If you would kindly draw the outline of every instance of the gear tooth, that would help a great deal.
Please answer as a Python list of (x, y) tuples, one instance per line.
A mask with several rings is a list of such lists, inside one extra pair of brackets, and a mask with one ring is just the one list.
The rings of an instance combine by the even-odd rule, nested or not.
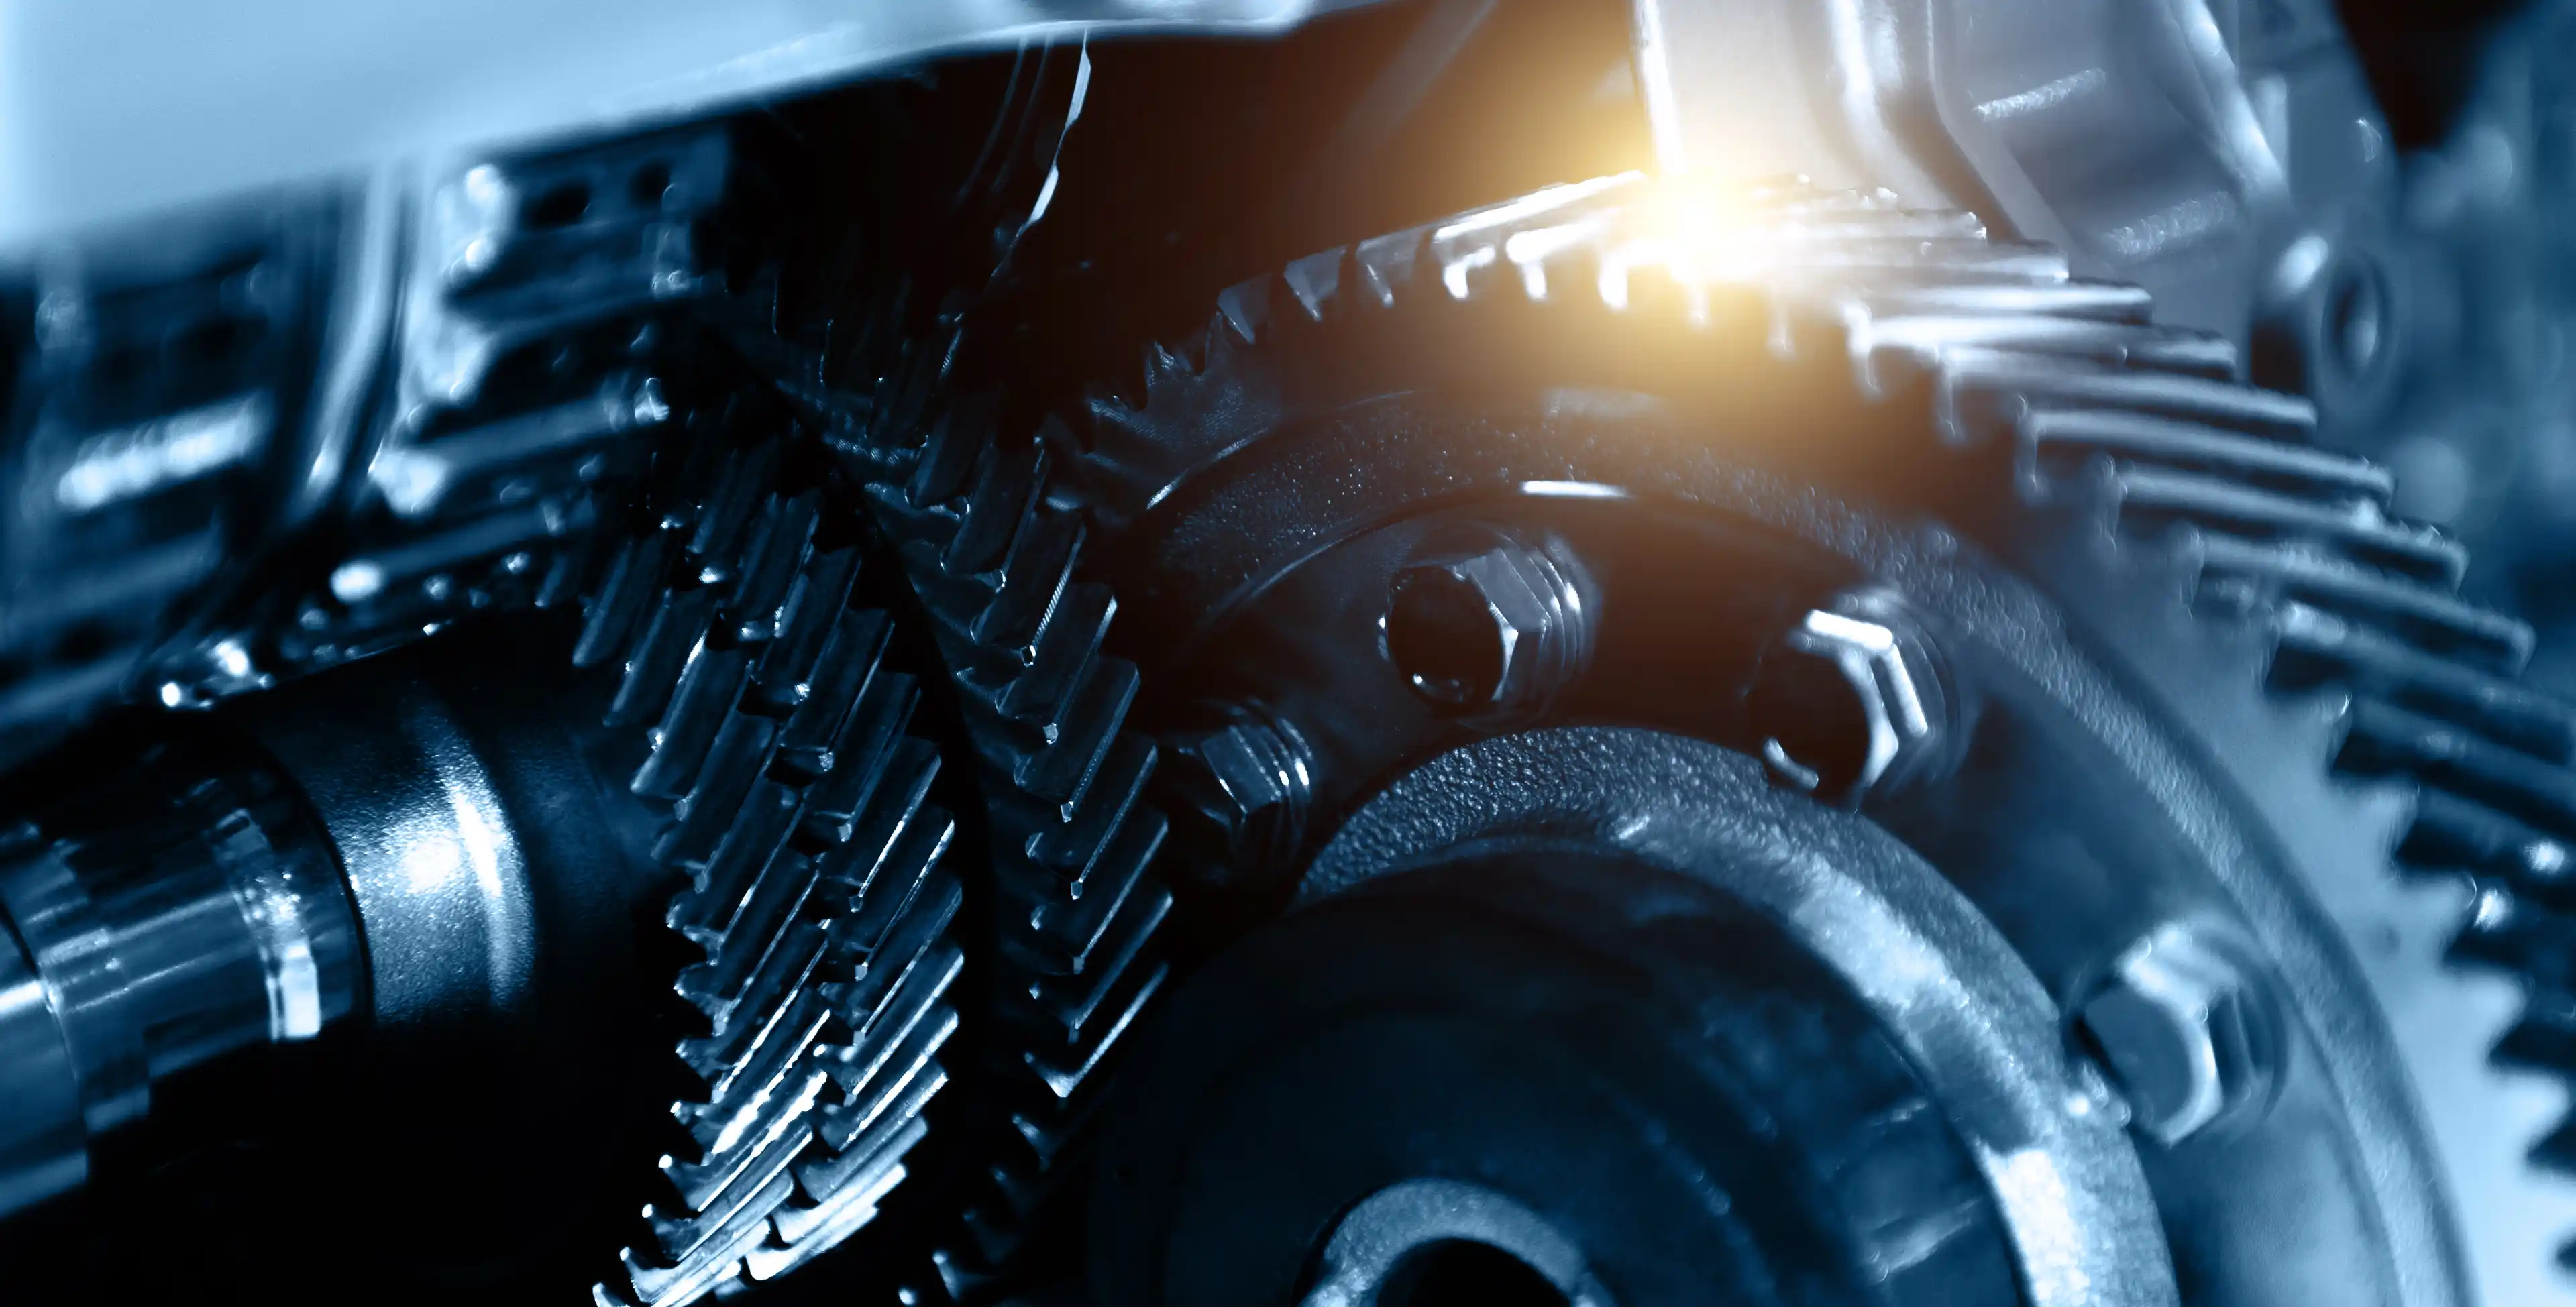
[(945, 814), (927, 806), (926, 797), (936, 778), (939, 762), (935, 748), (907, 738), (897, 744), (877, 775), (872, 778), (850, 821), (850, 835), (825, 855), (823, 874), (856, 896), (871, 892), (880, 877), (916, 875), (916, 869), (897, 864), (905, 854), (923, 852), (919, 844), (905, 841), (916, 828), (940, 827), (946, 822)]
[(790, 941), (790, 925), (812, 896), (816, 878), (812, 860), (798, 851), (781, 849), (770, 860), (731, 919), (722, 926), (721, 942), (711, 962), (682, 971), (677, 991), (718, 1021), (731, 1012), (768, 958)]
[(1153, 999), (1170, 975), (1168, 964), (1159, 963), (1135, 972), (1112, 971), (1121, 983), (1098, 990), (1099, 999), (1076, 1014), (1085, 1019), (1081, 1029), (1087, 1036), (1072, 1042), (1060, 1057), (1032, 1050), (1023, 1056), (1026, 1064), (1054, 1100), (1069, 1101), (1088, 1083), (1141, 1011)]
[(2576, 780), (2566, 770), (2504, 746), (2447, 721), (2364, 697), (2356, 700), (2351, 729), (2337, 764), (2362, 773), (2402, 773), (2489, 807), (2506, 816), (2552, 830), (2576, 830)]
[(1194, 360), (1203, 357), (1203, 336), (1195, 338), (1185, 337), (1176, 342), (1157, 341), (1146, 347), (1144, 361), (1145, 403), (1137, 407), (1148, 409), (1164, 404), (1173, 390), (1187, 387), (1198, 378), (1199, 368)]
[(1068, 903), (1059, 901), (1042, 906), (1037, 915), (1037, 931), (1056, 954), (1056, 965), (1069, 975), (1082, 973), (1122, 908), (1147, 880), (1149, 867), (1161, 847), (1165, 831), (1164, 819), (1157, 816), (1124, 824), (1099, 859), (1104, 869), (1084, 886), (1082, 896)]
[(965, 635), (979, 646), (1015, 652), (1024, 666), (1037, 660), (1032, 645), (1049, 610), (1073, 583), (1073, 565), (1084, 536), (1079, 514), (1050, 505), (1034, 512), (1014, 538), (1000, 568), (998, 582), (990, 603), (968, 628)]
[[(857, 1064), (844, 1087), (845, 1102), (822, 1109), (816, 1129), (825, 1152), (799, 1166), (800, 1180), (808, 1192), (826, 1195), (839, 1191), (871, 1163), (883, 1163), (886, 1147), (906, 1130), (914, 1113), (945, 1080), (936, 1058), (957, 1030), (957, 1013), (943, 1004), (926, 1009), (916, 1019), (890, 1023), (851, 1049)], [(959, 957), (952, 949), (927, 961), (935, 969), (922, 971), (943, 986), (956, 974)]]
[(732, 580), (738, 571), (743, 541), (757, 511), (775, 483), (786, 441), (773, 435), (756, 439), (736, 457), (727, 460), (695, 521), (695, 528), (686, 545), (686, 553), (703, 568), (716, 574), (703, 582), (710, 585)]
[[(801, 799), (792, 789), (775, 781), (758, 780), (724, 792), (725, 804), (708, 803), (700, 810), (731, 817), (704, 862), (704, 883), (675, 899), (666, 919), (673, 929), (722, 933), (733, 920), (760, 874), (767, 868), (790, 834)], [(686, 821), (674, 834), (688, 832)]]
[(782, 1058), (780, 1038), (797, 1038), (794, 1022), (818, 1017), (819, 1011), (796, 1012), (796, 1005), (826, 960), (830, 933), (816, 922), (794, 921), (747, 984), (741, 1001), (708, 1038), (681, 1041), (680, 1058), (702, 1078), (707, 1091), (687, 1107), (691, 1120), (702, 1120), (727, 1103), (737, 1082), (748, 1073), (749, 1059), (764, 1049)]
[(707, 1245), (748, 1217), (757, 1220), (785, 1200), (794, 1181), (783, 1173), (783, 1158), (773, 1158), (713, 1199), (705, 1210), (682, 1214), (648, 1216), (647, 1224), (654, 1234), (661, 1260), (675, 1267), (684, 1266), (708, 1250)]
[(995, 567), (1018, 530), (1047, 465), (1042, 449), (1033, 444), (1016, 449), (989, 448), (967, 497), (960, 530), (949, 545), (941, 570), (951, 574), (980, 575)]
[[(890, 951), (882, 964), (832, 995), (848, 1036), (825, 1057), (826, 1068), (842, 1095), (840, 1125), (846, 1128), (825, 1132), (826, 1145), (836, 1152), (848, 1149), (850, 1136), (874, 1123), (873, 1119), (851, 1119), (848, 1110), (872, 1111), (900, 1087), (896, 1082), (918, 1076), (918, 1069), (895, 1065), (909, 1041), (918, 1041), (924, 1061), (953, 1035), (957, 1014), (943, 1002), (963, 966), (963, 953), (952, 942), (936, 941), (932, 946), (902, 957)], [(882, 1002), (869, 1005), (864, 989), (885, 995)]]
[[(1259, 345), (1269, 334), (1273, 318), (1272, 297), (1274, 282), (1271, 277), (1262, 277), (1237, 284), (1220, 292), (1217, 298), (1218, 317), (1231, 331), (1232, 338), (1243, 346)], [(1221, 341), (1226, 337), (1218, 332), (1214, 339)]]
[(2062, 366), (2065, 360), (2080, 360), (2104, 366), (2222, 380), (2232, 377), (2237, 362), (2234, 344), (2222, 336), (2173, 328), (2152, 328), (2080, 317), (2057, 317), (2036, 313), (2014, 316), (1875, 312), (1865, 291), (1852, 306), (1871, 352), (1900, 350), (1923, 362), (1936, 363), (1943, 352), (1967, 347), (2019, 355), (2040, 366)]
[[(1961, 392), (1990, 397), (1985, 416), (2010, 420), (2018, 406), (2116, 410), (2138, 415), (2196, 423), (2219, 430), (2304, 444), (2314, 431), (2315, 411), (2305, 399), (2197, 376), (2073, 366), (2006, 351), (1960, 349), (1949, 353), (1945, 368)], [(2012, 407), (1996, 402), (2009, 399)]]
[(1134, 987), (1132, 969), (1170, 911), (1170, 892), (1159, 885), (1150, 885), (1130, 897), (1121, 911), (1112, 916), (1084, 971), (1041, 977), (1029, 990), (1039, 1009), (1062, 1033), (1066, 1041), (1075, 1048), (1088, 1047), (1105, 1028), (1100, 1018), (1117, 1016), (1122, 994)]
[(2576, 905), (2576, 860), (2564, 840), (2474, 802), (2432, 788), (2418, 795), (2414, 818), (2396, 853), (2401, 862), (2420, 873), (2466, 873), (2507, 887), (2519, 896), (2562, 910)]
[(2467, 1222), (2466, 1237), (2480, 1281), (2480, 1301), (2554, 1307), (2576, 1302), (2576, 1279), (2559, 1256), (2567, 1231), (2576, 1230), (2576, 1181), (2552, 1155), (2554, 1142), (2565, 1139), (2570, 1126), (2566, 1080), (2557, 1076), (2521, 1073), (2510, 1069), (2500, 1071), (2482, 1099), (2480, 1116), (2491, 1117), (2491, 1170), (2474, 1177), (2454, 1175), (2454, 1186), (2515, 1178), (2516, 1208), (2491, 1210), (2489, 1219)]
[(902, 784), (927, 786), (927, 779), (914, 780), (937, 762), (936, 747), (900, 733), (919, 694), (912, 677), (881, 669), (867, 680), (834, 753), (834, 766), (809, 789), (801, 822), (806, 835), (831, 846), (849, 843), (861, 834), (861, 819), (885, 775), (902, 775)]
[(668, 705), (649, 737), (651, 752), (630, 781), (630, 790), (638, 795), (669, 800), (686, 793), (704, 767), (722, 725), (738, 699), (749, 670), (751, 653), (742, 647), (718, 648), (702, 643), (689, 654)]
[[(778, 753), (794, 759), (811, 774), (821, 775), (840, 765), (845, 726), (850, 721), (864, 686), (880, 668), (892, 622), (879, 610), (846, 609), (813, 664), (806, 681), (808, 692), (790, 714), (779, 738)], [(869, 765), (874, 759), (864, 753), (850, 760), (853, 765)], [(864, 747), (879, 743), (874, 739), (855, 741)]]
[(2232, 480), (2191, 472), (2128, 465), (2115, 471), (2110, 482), (2113, 507), (2123, 520), (2135, 519), (2137, 534), (2148, 534), (2166, 524), (2185, 522), (2246, 539), (2329, 548), (2361, 564), (2446, 590), (2456, 587), (2467, 566), (2465, 550), (2435, 532), (2390, 522), (2372, 505), (2334, 506), (2247, 487)]
[[(2030, 407), (2016, 422), (2021, 438), (2044, 463), (2078, 461), (2099, 452), (2123, 461), (2230, 478), (2249, 485), (2326, 502), (2367, 503), (2385, 509), (2394, 491), (2393, 479), (2386, 470), (2366, 462), (2279, 440), (2250, 438), (2178, 418), (2106, 408), (2047, 406)], [(2054, 459), (2051, 451), (2066, 451)]]
[(791, 712), (810, 691), (810, 672), (848, 604), (859, 570), (859, 548), (853, 543), (843, 543), (811, 550), (787, 596), (775, 639), (762, 648), (748, 707), (777, 716)]
[(1882, 312), (1994, 316), (2034, 314), (2144, 326), (2152, 321), (2152, 297), (2142, 288), (2126, 283), (2078, 280), (2042, 285), (2024, 285), (1981, 281), (1967, 283), (1913, 284), (1873, 287), (1866, 292), (1872, 306)]
[(737, 1181), (757, 1168), (783, 1167), (803, 1141), (808, 1114), (829, 1078), (814, 1058), (807, 1056), (826, 1014), (812, 994), (803, 994), (791, 1008), (788, 1025), (754, 1054), (745, 1072), (730, 1083), (721, 1101), (692, 1121), (691, 1130), (705, 1151), (701, 1161), (675, 1161), (664, 1170), (691, 1210), (703, 1211)]
[(768, 1252), (756, 1251), (746, 1257), (746, 1269), (756, 1279), (773, 1280), (836, 1244), (874, 1217), (881, 1202), (908, 1176), (902, 1159), (928, 1132), (926, 1124), (916, 1116), (905, 1120), (899, 1130), (866, 1155), (867, 1164), (853, 1169), (849, 1177), (826, 1197), (782, 1207), (774, 1219), (777, 1242)]
[(963, 1301), (994, 1280), (994, 1272), (990, 1265), (954, 1249), (942, 1248), (932, 1253), (937, 1285), (906, 1288), (900, 1301), (904, 1307), (927, 1307), (934, 1303)]
[(575, 667), (595, 667), (617, 657), (625, 648), (632, 632), (653, 606), (662, 588), (672, 545), (671, 533), (655, 529), (627, 537), (616, 549), (605, 576), (585, 607), (585, 621), (572, 656)]
[(1029, 726), (1051, 744), (1085, 684), (1096, 677), (1099, 664), (1096, 654), (1115, 614), (1115, 599), (1107, 586), (1077, 581), (1065, 586), (1048, 608), (1028, 646), (1033, 652), (1013, 660), (1023, 668), (990, 697), (998, 713)]
[(2534, 636), (2527, 625), (2436, 591), (2432, 591), (2343, 562), (2277, 544), (2246, 540), (2217, 532), (2199, 531), (2196, 545), (2201, 557), (2204, 592), (2214, 587), (2247, 606), (2269, 607), (2284, 599), (2390, 632), (2425, 652), (2457, 659), (2484, 670), (2509, 675), (2519, 670), (2530, 655)]
[(1032, 863), (1051, 871), (1076, 893), (1086, 892), (1093, 871), (1115, 834), (1123, 829), (1156, 766), (1157, 750), (1152, 741), (1132, 732), (1123, 734), (1116, 740), (1099, 776), (1069, 821), (1038, 825), (1025, 843), (1025, 853)]
[(1365, 240), (1352, 248), (1353, 278), (1350, 285), (1367, 303), (1389, 310), (1415, 291), (1417, 265), (1426, 251), (1429, 237), (1428, 228), (1415, 228)]
[(842, 945), (860, 950), (865, 960), (840, 1005), (855, 1035), (864, 1039), (889, 995), (914, 968), (936, 955), (940, 937), (953, 918), (963, 894), (954, 877), (942, 876), (927, 881), (890, 876), (871, 890), (873, 905), (884, 904), (883, 923), (871, 929), (865, 908)]
[(1346, 270), (1351, 263), (1351, 251), (1344, 246), (1288, 262), (1281, 281), (1312, 322), (1321, 322), (1333, 310), (1341, 290)]
[(621, 728), (638, 725), (660, 715), (688, 659), (703, 639), (715, 608), (716, 593), (704, 588), (666, 594), (653, 613), (644, 634), (630, 653), (608, 715), (608, 725)]
[(680, 1307), (718, 1289), (718, 1285), (738, 1275), (735, 1258), (766, 1235), (766, 1224), (755, 1220), (741, 1229), (724, 1231), (722, 1241), (679, 1266), (662, 1266), (643, 1260), (632, 1249), (622, 1250), (621, 1259), (631, 1284), (649, 1307)]
[(989, 445), (990, 425), (966, 409), (954, 408), (945, 411), (934, 421), (911, 479), (898, 496), (907, 507), (919, 509), (946, 503), (965, 491), (980, 456)]
[(747, 643), (764, 642), (775, 635), (779, 609), (804, 557), (819, 514), (820, 492), (810, 488), (794, 496), (772, 496), (756, 519), (735, 586), (723, 601), (724, 610), (731, 615), (736, 637)]
[(1119, 659), (1095, 659), (1054, 725), (1052, 737), (1043, 747), (1024, 756), (1013, 768), (1014, 783), (1032, 793), (1058, 802), (1062, 811), (1075, 812), (1101, 766), (1139, 687), (1136, 667)]

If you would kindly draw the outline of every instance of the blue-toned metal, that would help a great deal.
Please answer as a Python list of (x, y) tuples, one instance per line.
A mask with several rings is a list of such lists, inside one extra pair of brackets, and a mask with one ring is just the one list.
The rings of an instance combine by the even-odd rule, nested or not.
[(0, 14), (0, 247), (276, 184), (370, 173), (397, 162), (631, 131), (733, 109), (753, 100), (817, 88), (927, 58), (1101, 32), (1273, 33), (1364, 0), (761, 0), (747, 4), (682, 0), (416, 0), (356, 5), (330, 0), (244, 0), (202, 4), (157, 0), (97, 0), (93, 3), (13, 5)]

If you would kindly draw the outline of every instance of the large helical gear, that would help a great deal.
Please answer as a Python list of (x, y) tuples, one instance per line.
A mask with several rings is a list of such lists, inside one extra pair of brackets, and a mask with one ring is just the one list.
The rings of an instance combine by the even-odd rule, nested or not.
[[(1596, 322), (1669, 315), (1682, 345), (1608, 370), (1698, 387), (1781, 388), (1780, 409), (1841, 389), (1879, 426), (1913, 427), (1915, 446), (1849, 451), (1882, 467), (1876, 485), (2018, 560), (2124, 672), (2152, 688), (2273, 821), (2384, 1015), (2385, 1031), (2337, 1030), (2334, 1055), (2363, 1130), (2403, 1134), (2427, 1122), (2466, 1248), (2456, 1255), (2440, 1223), (2386, 1232), (2399, 1265), (2467, 1267), (2480, 1302), (2518, 1306), (2570, 1300), (2559, 1244), (2576, 1228), (2576, 1193), (2550, 1168), (2566, 1102), (2564, 907), (2565, 834), (2576, 830), (2576, 715), (2511, 679), (2531, 647), (2526, 628), (2454, 596), (2466, 560), (2453, 544), (2387, 516), (2387, 474), (2305, 443), (2314, 421), (2305, 402), (2238, 386), (2225, 341), (2151, 326), (2143, 293), (2074, 278), (2054, 251), (1991, 238), (1971, 215), (1909, 211), (1885, 197), (1770, 193), (1748, 207), (1680, 207), (1645, 183), (1615, 180), (1551, 193), (1322, 254), (1227, 292), (1202, 335), (1152, 354), (1143, 395), (1098, 400), (1057, 441), (1102, 528), (1153, 527), (1123, 546), (1150, 614), (1200, 612), (1255, 580), (1249, 553), (1220, 538), (1228, 521), (1294, 532), (1261, 505), (1195, 487), (1273, 432), (1334, 421), (1334, 403), (1417, 386), (1424, 339), (1471, 359), (1494, 321), (1582, 350)], [(1500, 437), (1521, 480), (1609, 480), (1676, 493), (1672, 451), (1592, 450), (1589, 471)], [(1339, 510), (1362, 512), (1383, 468), (1291, 470)], [(2397, 1057), (2432, 1113), (2354, 1089), (2383, 1050)], [(1436, 482), (1445, 454), (1376, 439), (1371, 444)], [(2423, 1279), (2406, 1301), (2455, 1300)], [(1723, 377), (1674, 372), (1694, 356)]]
[(630, 782), (637, 795), (668, 804), (673, 821), (653, 848), (656, 859), (688, 880), (667, 911), (667, 927), (705, 953), (674, 986), (706, 1025), (676, 1050), (693, 1084), (671, 1113), (690, 1141), (658, 1164), (669, 1191), (645, 1210), (650, 1239), (621, 1254), (626, 1285), (598, 1290), (601, 1302), (682, 1303), (739, 1276), (770, 1280), (829, 1248), (872, 1218), (927, 1129), (921, 1110), (947, 1080), (937, 1056), (959, 1025), (948, 996), (965, 960), (948, 932), (964, 891), (949, 863), (955, 823), (928, 798), (941, 761), (936, 746), (906, 731), (920, 695), (912, 678), (888, 663), (892, 617), (852, 599), (865, 546), (850, 493), (815, 459), (812, 441), (782, 424), (739, 441), (717, 432), (697, 443), (708, 464), (681, 468), (665, 510), (616, 552), (575, 654), (580, 662), (623, 661), (610, 726), (649, 729), (650, 752)]

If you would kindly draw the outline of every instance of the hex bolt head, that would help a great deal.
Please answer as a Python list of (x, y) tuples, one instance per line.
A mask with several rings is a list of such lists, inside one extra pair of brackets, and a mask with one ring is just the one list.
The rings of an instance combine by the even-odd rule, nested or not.
[(1846, 803), (1942, 775), (1954, 764), (1965, 735), (1956, 694), (1934, 646), (1897, 595), (1872, 589), (1840, 597), (1829, 607), (1809, 611), (1767, 651), (1747, 696), (1749, 722), (1774, 780), (1829, 802)]
[(2261, 974), (2189, 927), (2168, 924), (2124, 951), (2103, 983), (2078, 1007), (2077, 1032), (2130, 1110), (2132, 1126), (2169, 1147), (2193, 1138), (2218, 1122), (2267, 1099), (2277, 1077), (2281, 1022), (2276, 1001)]
[(1525, 718), (1543, 711), (1588, 666), (1598, 605), (1587, 576), (1561, 544), (1532, 542), (1496, 529), (1464, 528), (1433, 536), (1395, 573), (1381, 627), (1384, 651), (1418, 696), (1443, 713), (1484, 720)]
[(1210, 885), (1238, 885), (1265, 881), (1290, 864), (1302, 846), (1314, 788), (1314, 755), (1296, 729), (1254, 707), (1238, 705), (1217, 710), (1223, 725), (1178, 736), (1169, 742), (1166, 785), (1174, 794), (1182, 839), (1196, 845), (1195, 874)]

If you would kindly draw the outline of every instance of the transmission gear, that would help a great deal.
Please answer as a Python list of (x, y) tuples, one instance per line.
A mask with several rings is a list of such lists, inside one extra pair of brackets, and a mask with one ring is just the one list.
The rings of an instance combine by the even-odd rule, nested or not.
[[(2554, 983), (2532, 933), (2546, 917), (2547, 794), (2569, 759), (2568, 710), (2509, 681), (2529, 642), (2522, 627), (2452, 598), (2464, 561), (2456, 547), (2384, 515), (2385, 474), (2304, 445), (2305, 404), (2232, 384), (2225, 342), (2148, 325), (2142, 294), (2076, 280), (2048, 250), (1989, 239), (1969, 216), (1909, 212), (1880, 197), (1803, 196), (1793, 187), (1732, 208), (1616, 181), (1573, 188), (1325, 254), (1226, 293), (1204, 334), (1152, 357), (1140, 402), (1103, 398), (1064, 439), (1099, 521), (1120, 527), (1111, 574), (1173, 651), (1146, 670), (1165, 700), (1256, 700), (1315, 745), (1320, 807), (1357, 801), (1384, 769), (1461, 739), (1458, 726), (1342, 670), (1368, 616), (1329, 596), (1377, 591), (1409, 552), (1395, 523), (1447, 515), (1563, 523), (1610, 502), (1641, 518), (1674, 502), (1822, 542), (2041, 684), (2106, 740), (2140, 720), (2112, 703), (2140, 693), (2186, 726), (2169, 750), (2207, 749), (2263, 812), (2273, 833), (2225, 832), (2224, 801), (2168, 797), (2243, 931), (2268, 952), (2281, 996), (2313, 1042), (2328, 1091), (2364, 1185), (2355, 1227), (2386, 1230), (2375, 1272), (2347, 1282), (2346, 1300), (2539, 1302), (2564, 1293), (2555, 1250), (2575, 1224), (2566, 1187), (2532, 1160), (2565, 1101), (2555, 1082), (2521, 1069), (2550, 1019), (2477, 965), (2501, 961), (2524, 982)], [(1645, 586), (1660, 611), (1624, 610), (1612, 583), (1600, 619), (1696, 633), (1707, 669), (1627, 668), (1667, 694), (1579, 694), (1566, 713), (1742, 739), (1748, 725), (1723, 706), (1742, 636), (1689, 620), (1689, 607), (1725, 604), (1757, 630), (1780, 622), (1716, 583)], [(2038, 921), (2031, 885), (1954, 866), (1963, 836), (1917, 788), (1861, 800), (1979, 901), (2072, 1012), (2109, 962), (2076, 939), (2117, 919)], [(2170, 1227), (2209, 1301), (2262, 1301), (2263, 1274), (2210, 1223)], [(2227, 1199), (2171, 1164), (2150, 1170), (2159, 1201), (2208, 1213)], [(2071, 626), (2004, 656), (1995, 633), (2057, 622)], [(2489, 1104), (2487, 1112), (2417, 1115), (2415, 1094)], [(2049, 1283), (2028, 1230), (2017, 1228), (2026, 1280)], [(2457, 1233), (2427, 1196), (2445, 1191), (2463, 1206)], [(1942, 788), (1956, 801), (1982, 770), (1974, 759)], [(1987, 550), (2037, 589), (1986, 573)]]

